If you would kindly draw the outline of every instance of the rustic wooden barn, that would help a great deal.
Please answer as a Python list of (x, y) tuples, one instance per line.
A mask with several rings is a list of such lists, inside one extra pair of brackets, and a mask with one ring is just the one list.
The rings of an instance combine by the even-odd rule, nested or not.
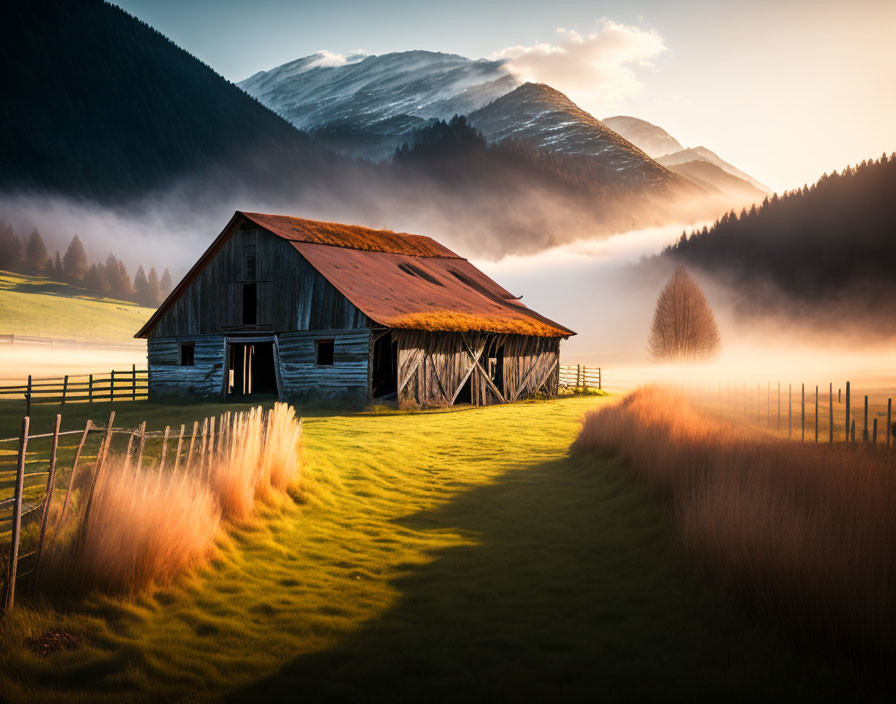
[(539, 394), (555, 396), (558, 384), (559, 340), (576, 333), (532, 311), (466, 260), (430, 238), (277, 215), (238, 212), (136, 336), (148, 339), (149, 384), (151, 397), (180, 396), (220, 397), (272, 394), (292, 402), (322, 397), (364, 402), (379, 398), (396, 398), (402, 407), (471, 403), (477, 405), (509, 402)]

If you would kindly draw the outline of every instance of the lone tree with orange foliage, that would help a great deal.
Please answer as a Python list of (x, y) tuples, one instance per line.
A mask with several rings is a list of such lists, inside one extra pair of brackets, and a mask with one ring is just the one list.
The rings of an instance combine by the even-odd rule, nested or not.
[(683, 267), (678, 266), (659, 296), (648, 339), (648, 350), (651, 357), (657, 360), (680, 361), (689, 361), (716, 356), (720, 347), (720, 338), (715, 318), (700, 288)]

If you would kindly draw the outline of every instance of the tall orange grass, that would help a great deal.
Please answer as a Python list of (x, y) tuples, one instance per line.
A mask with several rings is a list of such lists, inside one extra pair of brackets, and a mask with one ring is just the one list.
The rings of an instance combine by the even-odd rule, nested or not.
[(806, 444), (777, 439), (703, 415), (692, 408), (680, 394), (651, 386), (636, 391), (617, 403), (590, 412), (572, 449), (617, 455), (667, 499), (685, 553), (704, 575), (722, 585), (729, 593), (767, 619), (791, 624), (808, 637), (826, 639), (829, 643), (855, 651), (883, 653), (894, 644), (896, 633), (896, 468), (888, 451), (859, 446)]
[(257, 500), (286, 489), (298, 479), (300, 467), (301, 422), (297, 420), (291, 406), (277, 403), (269, 413), (258, 407), (246, 413), (222, 416), (218, 423), (214, 446), (209, 432), (195, 447), (208, 449), (183, 456), (137, 468), (130, 457), (112, 457), (80, 491), (84, 497), (64, 519), (46, 554), (47, 584), (53, 587), (133, 592), (152, 584), (166, 584), (189, 568), (201, 564), (211, 555), (222, 520), (243, 521), (251, 517)]

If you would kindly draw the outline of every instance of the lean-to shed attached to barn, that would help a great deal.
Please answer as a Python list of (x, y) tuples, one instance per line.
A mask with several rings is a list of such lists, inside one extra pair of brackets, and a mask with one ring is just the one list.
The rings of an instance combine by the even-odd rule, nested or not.
[(238, 212), (136, 336), (148, 339), (150, 395), (215, 397), (272, 394), (291, 402), (322, 397), (362, 402), (396, 397), (401, 407), (470, 403), (477, 405), (509, 402), (539, 394), (555, 396), (558, 384), (559, 341), (575, 333), (533, 311), (467, 261), (431, 238), (278, 215)]

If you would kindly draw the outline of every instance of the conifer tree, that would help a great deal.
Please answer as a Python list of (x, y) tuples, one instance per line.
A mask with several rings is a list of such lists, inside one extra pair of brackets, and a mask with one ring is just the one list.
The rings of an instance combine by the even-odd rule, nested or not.
[(648, 340), (648, 350), (652, 358), (659, 361), (690, 361), (715, 356), (719, 351), (720, 337), (714, 316), (700, 288), (683, 267), (678, 266), (659, 296)]
[(160, 281), (160, 299), (168, 296), (172, 290), (173, 286), (172, 278), (168, 269), (169, 268), (165, 268)]
[(25, 263), (26, 273), (35, 274), (41, 274), (46, 273), (51, 263), (48, 251), (39, 232), (35, 226), (25, 245)]
[(147, 301), (149, 296), (148, 283), (143, 267), (139, 266), (134, 278), (133, 284), (134, 298), (136, 301), (142, 305), (148, 305)]
[(0, 219), (0, 270), (14, 271), (18, 271), (22, 264), (23, 248), (21, 240), (10, 224)]
[(56, 250), (54, 259), (51, 271), (51, 278), (56, 281), (61, 281), (63, 278), (63, 263), (60, 254), (59, 250)]
[(99, 296), (105, 296), (109, 294), (110, 290), (108, 279), (106, 276), (105, 268), (101, 265), (92, 264), (89, 268), (83, 279), (84, 286)]
[(105, 264), (105, 272), (109, 285), (109, 295), (115, 298), (126, 300), (131, 300), (134, 294), (134, 290), (124, 264), (110, 253)]
[(160, 284), (157, 272), (154, 267), (152, 267), (147, 278), (147, 305), (151, 307), (156, 307), (159, 305), (161, 297), (160, 290)]
[(88, 261), (86, 252), (77, 234), (73, 238), (63, 258), (63, 267), (65, 279), (72, 282), (78, 282), (83, 280), (88, 270)]

